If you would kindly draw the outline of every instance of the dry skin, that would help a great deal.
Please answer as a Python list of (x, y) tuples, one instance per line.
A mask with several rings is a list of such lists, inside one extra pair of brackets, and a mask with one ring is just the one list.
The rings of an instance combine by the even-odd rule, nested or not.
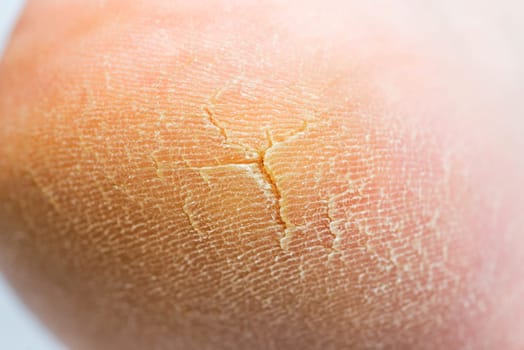
[(31, 2), (0, 67), (0, 262), (29, 305), (73, 348), (98, 349), (494, 349), (519, 349), (523, 347), (524, 308), (517, 298), (522, 294), (523, 248), (522, 187), (522, 162), (511, 156), (512, 138), (493, 116), (509, 113), (492, 92), (501, 86), (478, 87), (477, 72), (443, 52), (443, 44), (425, 42), (402, 23), (394, 23), (394, 7), (374, 11), (375, 21), (363, 15), (369, 10), (350, 4), (339, 11), (319, 4), (285, 5), (276, 3), (183, 5), (167, 1), (133, 2), (116, 0), (99, 2), (57, 1)]

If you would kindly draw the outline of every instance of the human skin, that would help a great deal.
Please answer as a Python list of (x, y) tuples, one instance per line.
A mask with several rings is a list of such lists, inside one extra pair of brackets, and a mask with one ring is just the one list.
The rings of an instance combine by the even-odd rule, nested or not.
[(197, 2), (105, 0), (101, 1), (31, 0), (0, 64), (0, 267), (28, 305), (69, 346), (75, 349), (516, 349), (524, 348), (524, 206), (522, 136), (521, 72), (517, 69), (518, 48), (500, 40), (505, 34), (489, 24), (467, 28), (447, 14), (409, 2), (362, 4), (354, 1), (246, 2), (215, 1)]

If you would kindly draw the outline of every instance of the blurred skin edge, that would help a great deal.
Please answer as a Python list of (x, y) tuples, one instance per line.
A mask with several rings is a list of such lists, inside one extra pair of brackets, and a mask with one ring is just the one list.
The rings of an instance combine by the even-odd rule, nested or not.
[(21, 14), (25, 7), (25, 1), (19, 0), (13, 0), (7, 2), (4, 6), (5, 10), (1, 17), (0, 15), (1, 26), (0, 37), (0, 60), (3, 55), (4, 51), (8, 45), (15, 27)]

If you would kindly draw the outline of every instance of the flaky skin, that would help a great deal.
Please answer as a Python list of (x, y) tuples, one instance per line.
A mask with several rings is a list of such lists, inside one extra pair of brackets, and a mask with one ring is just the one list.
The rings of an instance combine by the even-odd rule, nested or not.
[(0, 267), (27, 303), (65, 343), (78, 349), (524, 349), (524, 278), (524, 205), (521, 106), (517, 97), (523, 81), (512, 65), (512, 47), (493, 47), (489, 40), (476, 42), (474, 29), (442, 29), (447, 21), (415, 4), (360, 4), (356, 2), (205, 1), (201, 2), (104, 0), (100, 1), (30, 1), (0, 65)]

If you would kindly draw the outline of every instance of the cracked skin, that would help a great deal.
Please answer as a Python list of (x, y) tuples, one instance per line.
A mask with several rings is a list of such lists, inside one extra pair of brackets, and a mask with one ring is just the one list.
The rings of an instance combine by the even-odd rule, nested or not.
[[(286, 217), (282, 215), (283, 209), (281, 208), (283, 200), (279, 186), (274, 174), (267, 164), (267, 155), (271, 150), (273, 146), (273, 142), (270, 131), (266, 129), (267, 140), (268, 142), (266, 149), (256, 150), (249, 150), (250, 153), (258, 155), (257, 159), (251, 164), (258, 164), (258, 170), (264, 179), (266, 183), (271, 189), (272, 195), (274, 196), (275, 214), (273, 218), (282, 228), (283, 231), (280, 240), (282, 249), (287, 249), (287, 242), (288, 242), (294, 226)], [(208, 117), (211, 124), (215, 126), (220, 132), (226, 143), (230, 142), (227, 131), (225, 129), (216, 119), (211, 111), (211, 108), (206, 106), (204, 110)], [(293, 136), (294, 136), (298, 133), (304, 133), (307, 129), (307, 121), (303, 122), (304, 127), (298, 130)], [(240, 144), (238, 145), (247, 149), (249, 147)], [(285, 140), (280, 142), (285, 142)]]
[[(279, 3), (187, 4), (158, 0), (147, 2), (116, 0), (83, 3), (81, 12), (74, 1), (59, 0), (52, 3), (31, 1), (0, 66), (0, 266), (34, 312), (73, 349), (415, 349), (470, 348), (507, 348), (518, 342), (502, 332), (482, 332), (478, 330), (518, 327), (518, 323), (504, 323), (494, 311), (502, 306), (493, 291), (523, 264), (487, 265), (483, 261), (498, 261), (499, 255), (522, 257), (511, 250), (519, 244), (493, 242), (488, 233), (505, 229), (487, 219), (493, 217), (489, 189), (497, 186), (500, 205), (514, 202), (515, 191), (502, 191), (515, 170), (508, 166), (502, 181), (490, 173), (491, 187), (481, 177), (479, 158), (501, 165), (501, 159), (490, 156), (489, 128), (474, 124), (484, 138), (481, 144), (452, 128), (456, 101), (440, 100), (472, 89), (458, 78), (430, 46), (413, 53), (413, 40), (393, 22), (380, 24), (380, 39), (369, 31), (364, 6), (344, 1), (345, 11), (317, 11), (318, 2), (303, 1), (299, 10)], [(476, 97), (468, 114), (481, 116), (484, 100)], [(476, 146), (455, 155), (455, 140)], [(394, 16), (395, 7), (384, 3), (384, 16)], [(307, 13), (319, 13), (315, 22), (303, 24)], [(485, 343), (470, 334), (491, 333)], [(508, 223), (518, 217), (505, 210)], [(71, 14), (56, 21), (57, 13)]]
[[(260, 175), (262, 175), (267, 185), (269, 185), (275, 198), (274, 202), (275, 206), (275, 213), (274, 218), (282, 228), (281, 246), (285, 249), (285, 243), (288, 238), (286, 234), (290, 229), (290, 223), (286, 220), (283, 219), (281, 206), (282, 198), (277, 182), (271, 170), (267, 166), (266, 155), (273, 145), (270, 134), (270, 131), (266, 129), (268, 144), (267, 148), (262, 150), (249, 150), (249, 153), (253, 154), (257, 154), (257, 159), (252, 163), (246, 163), (249, 164), (257, 164)], [(208, 117), (211, 124), (215, 126), (223, 137), (226, 143), (230, 142), (227, 131), (220, 124), (216, 119), (211, 111), (209, 106), (204, 107), (204, 111)], [(239, 144), (237, 145), (247, 149), (247, 147)], [(188, 215), (193, 226), (193, 224), (189, 214)], [(217, 96), (213, 97), (215, 101)], [(303, 125), (307, 125), (305, 121)]]

